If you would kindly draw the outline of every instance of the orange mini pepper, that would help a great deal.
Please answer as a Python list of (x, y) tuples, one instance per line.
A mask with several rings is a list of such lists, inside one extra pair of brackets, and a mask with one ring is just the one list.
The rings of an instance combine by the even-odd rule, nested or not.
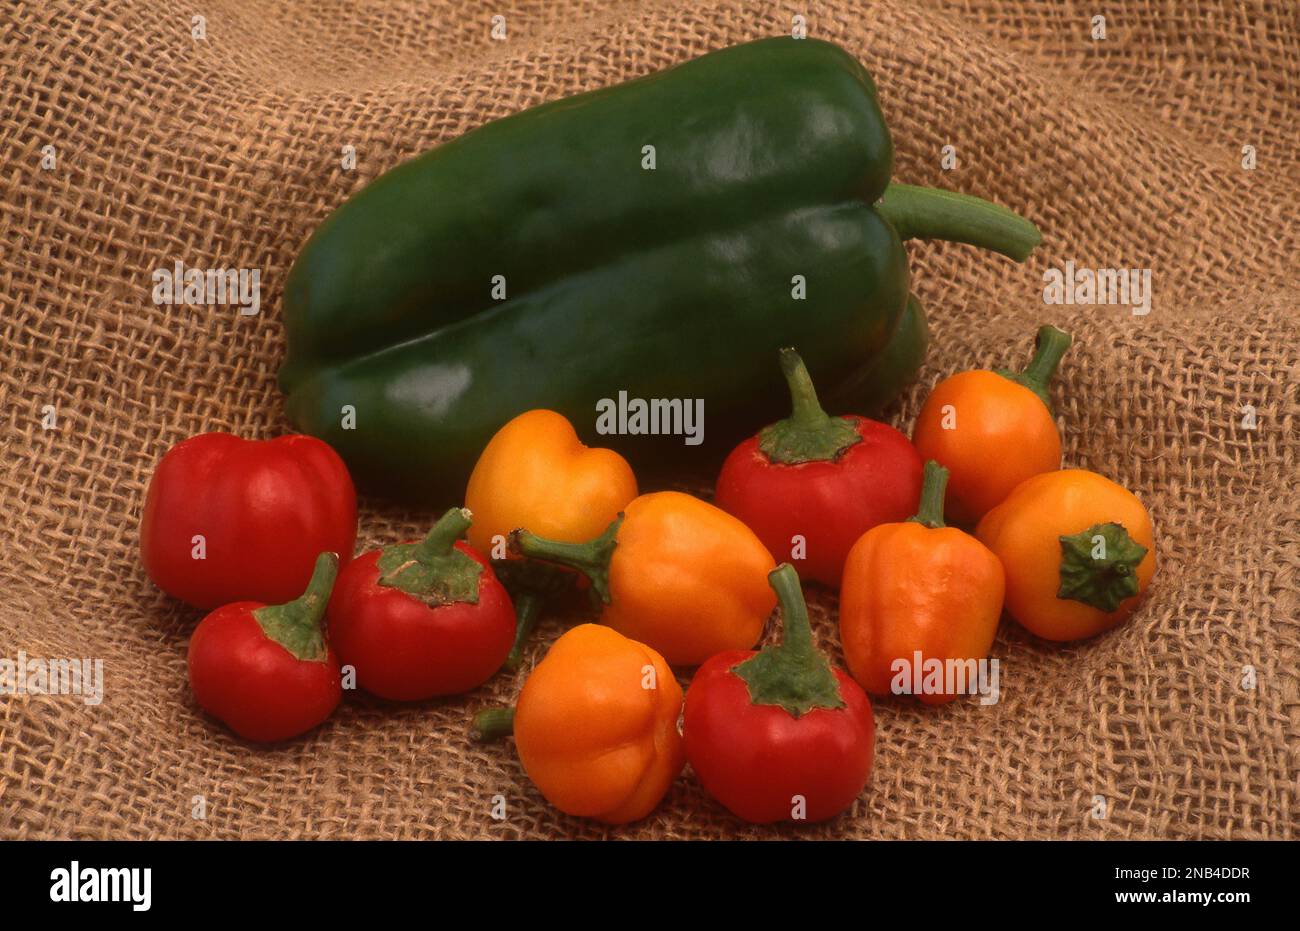
[[(932, 460), (925, 465), (923, 490), (917, 515), (905, 522), (879, 525), (863, 535), (849, 552), (842, 581), (840, 603), (840, 633), (846, 663), (853, 677), (871, 694), (912, 693), (928, 704), (940, 704), (972, 691), (976, 662), (987, 657), (994, 639), (1003, 606), (1004, 572), (997, 556), (972, 536), (942, 523), (947, 471)], [(935, 669), (941, 674), (937, 689), (929, 678)]]
[(662, 655), (602, 625), (584, 624), (572, 629), (559, 638), (527, 678), (514, 709), (490, 709), (475, 717), (474, 737), (486, 741), (513, 731), (518, 755), (527, 774), (548, 801), (563, 812), (618, 825), (643, 818), (657, 806), (685, 765), (684, 743), (677, 727), (684, 694)]
[(972, 527), (987, 511), (1002, 501), (1022, 481), (1036, 474), (1059, 469), (1061, 462), (1061, 438), (1050, 407), (1047, 386), (1071, 341), (1070, 335), (1050, 325), (1039, 329), (1036, 352), (1023, 372), (977, 370), (957, 373), (936, 385), (918, 414), (912, 439), (923, 460), (933, 459), (950, 471), (945, 513), (956, 523)]
[(465, 497), (466, 507), (475, 515), (468, 539), (478, 551), (496, 558), (495, 567), (513, 596), (517, 617), (515, 642), (504, 664), (509, 669), (516, 669), (522, 660), (524, 646), (545, 596), (569, 586), (572, 574), (531, 572), (516, 560), (506, 561), (503, 543), (512, 531), (525, 526), (551, 539), (576, 543), (598, 536), (638, 494), (636, 478), (626, 459), (612, 450), (585, 446), (566, 417), (551, 410), (535, 409), (516, 416), (496, 433), (482, 452), (471, 474)]
[(1155, 572), (1155, 558), (1152, 519), (1138, 498), (1125, 488), (1094, 472), (1074, 469), (1050, 472), (1027, 479), (982, 519), (975, 533), (1002, 561), (1007, 577), (1006, 606), (1008, 613), (1031, 632), (1048, 640), (1065, 641), (1090, 637), (1116, 625), (1132, 614)]
[(478, 551), (491, 554), (494, 544), (516, 529), (526, 527), (543, 536), (566, 542), (582, 542), (600, 534), (638, 493), (636, 478), (626, 460), (614, 450), (584, 446), (567, 418), (553, 411), (537, 408), (514, 417), (491, 438), (471, 472), (464, 504), (475, 516), (468, 540)]
[(600, 536), (581, 545), (545, 539), (529, 531), (516, 531), (511, 542), (520, 554), (580, 570), (592, 581), (592, 591), (604, 605), (601, 620), (608, 626), (659, 651), (673, 665), (698, 665), (717, 653), (754, 647), (777, 600), (766, 578), (776, 565), (768, 550), (743, 522), (709, 503), (678, 491), (640, 495)]

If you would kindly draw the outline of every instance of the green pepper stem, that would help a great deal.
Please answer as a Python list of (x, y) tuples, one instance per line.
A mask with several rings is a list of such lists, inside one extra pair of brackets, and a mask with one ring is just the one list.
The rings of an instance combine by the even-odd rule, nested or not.
[(322, 552), (317, 558), (311, 578), (303, 594), (291, 601), (280, 605), (267, 605), (253, 611), (253, 616), (268, 638), (278, 643), (299, 660), (323, 661), (327, 654), (321, 622), (326, 610), (338, 570), (339, 557), (331, 552)]
[(794, 348), (782, 348), (779, 353), (780, 365), (790, 392), (792, 407), (791, 416), (766, 427), (758, 433), (758, 448), (772, 463), (790, 465), (813, 461), (830, 461), (861, 440), (854, 421), (828, 415), (820, 404), (815, 387), (806, 366)]
[(918, 510), (908, 521), (917, 522), (931, 529), (944, 528), (944, 503), (949, 471), (932, 459), (925, 463), (923, 483)]
[(509, 671), (516, 671), (521, 664), (525, 645), (538, 618), (543, 601), (542, 596), (536, 592), (526, 591), (517, 595), (514, 600), (516, 615), (516, 629), (515, 638), (510, 651), (503, 666)]
[(802, 428), (816, 428), (831, 420), (820, 404), (814, 384), (802, 359), (794, 348), (786, 347), (779, 350), (781, 368), (790, 392), (792, 404), (792, 420)]
[(300, 609), (299, 618), (304, 625), (318, 626), (324, 615), (337, 574), (339, 563), (339, 556), (332, 552), (322, 552), (317, 558), (311, 578), (303, 594), (289, 604)]
[(472, 722), (470, 730), (470, 738), (478, 742), (491, 742), (510, 735), (513, 731), (515, 709), (511, 707), (498, 707), (485, 709), (476, 714)]
[(784, 563), (768, 574), (769, 583), (777, 595), (782, 617), (782, 637), (778, 648), (795, 658), (804, 661), (815, 652), (810, 620), (798, 573), (790, 563)]
[(469, 554), (457, 548), (456, 544), (471, 524), (472, 516), (469, 510), (462, 508), (451, 508), (441, 517), (423, 540), (417, 543), (392, 545), (383, 550), (377, 562), (380, 573), (379, 584), (401, 590), (435, 607), (454, 602), (477, 604), (483, 566)]
[(1021, 381), (1041, 396), (1046, 396), (1047, 387), (1057, 370), (1063, 356), (1073, 342), (1070, 334), (1051, 325), (1044, 325), (1038, 330), (1035, 351), (1030, 361), (1020, 374)]
[(902, 239), (937, 239), (960, 242), (992, 250), (1019, 262), (1024, 261), (1041, 240), (1041, 234), (1034, 224), (1006, 208), (980, 198), (945, 190), (901, 184), (890, 184), (875, 209), (889, 221)]
[(1115, 612), (1125, 600), (1139, 594), (1140, 586), (1136, 572), (1149, 550), (1135, 541), (1120, 523), (1110, 522), (1095, 525), (1073, 535), (1059, 536), (1062, 555), (1059, 572), (1058, 598), (1075, 600), (1107, 613)]
[(509, 545), (512, 551), (529, 558), (555, 563), (582, 572), (591, 582), (595, 594), (606, 604), (610, 603), (608, 576), (609, 564), (617, 544), (617, 534), (624, 518), (621, 512), (600, 536), (584, 543), (569, 543), (542, 538), (524, 529), (517, 529), (510, 534)]
[(451, 508), (441, 517), (417, 547), (412, 555), (419, 562), (426, 563), (432, 559), (449, 554), (457, 541), (465, 534), (472, 524), (472, 514), (467, 508)]
[(838, 680), (828, 661), (816, 648), (813, 640), (809, 615), (797, 572), (788, 562), (769, 572), (768, 579), (780, 603), (783, 629), (781, 642), (767, 647), (733, 667), (731, 671), (747, 684), (751, 704), (780, 706), (796, 718), (817, 708), (835, 709), (845, 707)]

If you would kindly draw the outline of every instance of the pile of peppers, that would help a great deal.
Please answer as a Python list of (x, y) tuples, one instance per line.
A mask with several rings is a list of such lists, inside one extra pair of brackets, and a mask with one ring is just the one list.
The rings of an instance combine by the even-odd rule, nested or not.
[[(470, 726), (479, 741), (513, 736), (522, 769), (548, 802), (567, 814), (619, 825), (649, 816), (690, 765), (701, 789), (737, 818), (754, 823), (827, 821), (859, 806), (873, 767), (875, 722), (870, 697), (941, 705), (976, 693), (1005, 614), (1045, 641), (1075, 641), (1114, 628), (1135, 610), (1155, 574), (1154, 526), (1137, 496), (1096, 472), (1065, 468), (1049, 385), (1072, 339), (1045, 325), (1024, 369), (958, 372), (934, 386), (909, 435), (860, 413), (828, 414), (809, 367), (826, 374), (832, 410), (876, 410), (918, 368), (928, 337), (920, 305), (908, 295), (905, 238), (967, 241), (1022, 260), (1039, 240), (1034, 226), (1002, 208), (961, 195), (889, 183), (891, 146), (870, 76), (832, 44), (779, 38), (721, 51), (660, 75), (509, 117), (382, 176), (323, 223), (297, 261), (285, 288), (290, 354), (280, 375), (291, 417), (311, 433), (255, 442), (216, 432), (193, 437), (167, 451), (148, 486), (140, 535), (142, 564), (162, 591), (206, 612), (189, 641), (189, 676), (195, 703), (245, 741), (274, 744), (321, 726), (354, 689), (397, 703), (466, 693), (526, 667), (514, 705), (481, 709)], [(570, 420), (617, 383), (646, 396), (671, 395), (694, 374), (726, 441), (712, 501), (678, 491), (644, 491), (622, 452), (585, 446)], [(414, 501), (465, 490), (423, 536), (358, 553), (354, 476)], [(540, 617), (587, 593), (593, 620), (562, 633), (539, 658), (531, 635)], [(648, 131), (670, 155), (661, 174), (625, 173), (606, 159), (611, 147), (639, 145)], [(838, 592), (837, 624), (812, 624), (802, 584)], [(517, 295), (498, 310), (479, 291), (498, 261), (496, 242), (510, 246), (500, 287)], [(791, 413), (730, 446), (773, 412), (782, 378)], [(807, 279), (809, 304), (792, 314), (785, 280)], [(836, 627), (846, 669), (833, 666), (822, 643)], [(507, 211), (511, 198), (538, 205), (530, 224)], [(781, 632), (759, 649), (776, 608)], [(650, 279), (661, 289), (621, 288), (620, 283)], [(341, 405), (358, 415), (353, 427), (339, 420)], [(611, 291), (628, 305), (609, 314)], [(536, 155), (521, 165), (510, 145)]]
[[(1024, 370), (960, 372), (934, 387), (911, 436), (860, 415), (828, 415), (800, 354), (785, 348), (778, 355), (793, 411), (739, 444), (722, 464), (713, 503), (675, 490), (641, 493), (629, 462), (613, 450), (585, 447), (566, 417), (540, 408), (514, 417), (491, 438), (470, 475), (463, 507), (449, 508), (423, 537), (352, 555), (357, 506), (346, 467), (320, 440), (295, 436), (254, 443), (219, 433), (194, 437), (168, 451), (150, 484), (140, 539), (145, 566), (160, 588), (210, 613), (195, 628), (188, 655), (195, 703), (247, 741), (277, 743), (323, 724), (353, 688), (395, 702), (470, 692), (535, 653), (529, 635), (542, 612), (585, 589), (597, 616), (561, 635), (525, 677), (514, 707), (488, 707), (474, 717), (471, 732), (482, 741), (513, 734), (522, 767), (544, 797), (563, 812), (616, 825), (645, 817), (662, 801), (689, 761), (701, 788), (740, 819), (756, 823), (821, 821), (854, 807), (871, 777), (874, 721), (870, 696), (910, 696), (936, 706), (973, 693), (970, 684), (919, 671), (928, 663), (969, 668), (988, 659), (1004, 611), (1044, 640), (1073, 640), (1101, 633), (1132, 613), (1155, 572), (1151, 518), (1133, 494), (1094, 472), (1060, 468), (1060, 443), (1047, 387), (1071, 339), (1048, 325)], [(817, 644), (800, 581), (839, 590), (838, 633), (847, 669), (835, 668)], [(264, 543), (275, 528), (290, 528), (295, 546), (271, 550)], [(777, 607), (780, 639), (756, 650)]]

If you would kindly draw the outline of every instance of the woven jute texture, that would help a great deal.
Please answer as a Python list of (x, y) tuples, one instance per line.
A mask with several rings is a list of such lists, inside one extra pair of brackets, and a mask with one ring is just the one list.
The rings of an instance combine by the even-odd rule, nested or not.
[[(769, 838), (1280, 838), (1300, 835), (1300, 693), (1297, 350), (1300, 16), (1295, 2), (932, 3), (540, 2), (534, 4), (282, 2), (266, 0), (6, 0), (0, 7), (0, 417), (4, 434), (0, 487), (0, 657), (102, 658), (107, 692), (98, 707), (74, 697), (0, 697), (0, 836), (103, 838)], [(1133, 489), (1154, 513), (1160, 567), (1148, 602), (1127, 624), (1092, 641), (1062, 647), (1037, 641), (1006, 620), (993, 652), (1002, 662), (1002, 702), (929, 708), (880, 700), (873, 781), (849, 813), (821, 826), (761, 829), (740, 823), (703, 794), (688, 770), (645, 822), (615, 829), (567, 817), (548, 806), (524, 776), (510, 744), (471, 746), (464, 727), (474, 709), (514, 696), (520, 683), (502, 675), (473, 695), (404, 707), (350, 694), (334, 718), (307, 737), (270, 750), (246, 746), (196, 710), (186, 682), (186, 641), (199, 616), (151, 586), (137, 560), (137, 527), (150, 470), (173, 442), (206, 429), (263, 437), (289, 431), (273, 376), (284, 351), (279, 299), (286, 272), (304, 238), (333, 207), (389, 166), (473, 127), (529, 105), (640, 75), (730, 43), (790, 31), (792, 13), (805, 14), (809, 35), (840, 42), (874, 72), (896, 144), (896, 178), (991, 197), (1036, 220), (1046, 238), (1025, 266), (957, 245), (911, 245), (914, 287), (929, 312), (935, 338), (924, 372), (887, 417), (907, 431), (927, 387), (951, 371), (1022, 358), (1039, 323), (1054, 322), (1076, 335), (1054, 393), (1068, 464), (1097, 470)], [(151, 299), (154, 269), (186, 266), (261, 270), (262, 312), (242, 317), (233, 306), (157, 306)], [(1154, 294), (1149, 315), (1121, 306), (1045, 305), (1042, 273), (1069, 261), (1086, 268), (1151, 269)], [(362, 503), (361, 547), (410, 538), (436, 514)], [(810, 590), (820, 642), (837, 657), (833, 594)], [(586, 608), (573, 605), (543, 625), (529, 662)], [(506, 39), (491, 39), (492, 16), (505, 15)], [(346, 145), (356, 146), (355, 170), (340, 164)], [(491, 818), (496, 795), (506, 798), (506, 819)], [(1106, 15), (1104, 40), (1091, 37), (1097, 13)], [(949, 144), (958, 164), (940, 166)]]

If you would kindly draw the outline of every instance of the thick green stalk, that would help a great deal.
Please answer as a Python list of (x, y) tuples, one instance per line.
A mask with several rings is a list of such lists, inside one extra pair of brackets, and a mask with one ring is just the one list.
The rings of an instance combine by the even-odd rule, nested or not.
[(617, 545), (617, 534), (624, 516), (621, 512), (600, 536), (584, 543), (570, 543), (546, 539), (523, 529), (510, 533), (509, 544), (513, 551), (526, 557), (556, 564), (580, 571), (591, 581), (593, 593), (605, 604), (610, 604), (608, 573), (610, 560)]
[(946, 190), (901, 184), (890, 184), (875, 209), (888, 220), (902, 239), (937, 239), (964, 243), (992, 250), (1019, 262), (1024, 261), (1041, 240), (1041, 234), (1032, 223), (1007, 208), (979, 198)]

